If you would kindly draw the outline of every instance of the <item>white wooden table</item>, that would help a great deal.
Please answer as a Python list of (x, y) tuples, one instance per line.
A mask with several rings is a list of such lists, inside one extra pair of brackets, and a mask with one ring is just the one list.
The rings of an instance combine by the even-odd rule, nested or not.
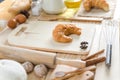
[[(120, 35), (120, 30), (119, 32), (120, 29), (118, 29), (116, 33), (116, 36), (114, 40), (113, 47), (112, 61), (112, 65), (110, 69), (107, 69), (105, 65), (105, 63), (101, 63), (97, 65), (96, 75), (95, 76), (95, 80), (120, 80), (120, 75), (119, 77), (120, 71), (120, 45), (119, 47), (120, 43), (120, 39), (119, 41), (120, 37), (119, 39)], [(106, 47), (104, 37), (103, 39), (103, 35), (101, 35), (100, 44), (100, 46), (96, 45), (92, 47), (91, 53), (98, 51), (96, 50), (95, 49), (101, 50), (99, 49), (104, 49)], [(7, 30), (4, 32), (0, 34), (0, 44), (6, 40), (7, 36), (11, 31), (9, 28), (8, 30)], [(120, 21), (120, 12), (119, 14), (120, 10), (119, 7), (120, 9), (120, 1), (118, 0), (115, 14), (114, 19), (119, 19)], [(103, 55), (105, 55), (104, 53)], [(97, 47), (99, 48), (96, 48)]]
[[(105, 63), (98, 64), (97, 67), (96, 73), (95, 80), (120, 80), (120, 75), (119, 77), (120, 71), (120, 25), (119, 28), (117, 31), (117, 33), (114, 40), (113, 46), (112, 59), (111, 67), (109, 70), (105, 65)], [(119, 15), (120, 10), (119, 7), (120, 9), (120, 4), (119, 0), (117, 0), (117, 4), (116, 9), (114, 16), (114, 19), (118, 19), (120, 22), (120, 13)], [(103, 48), (105, 48), (105, 41), (102, 37), (104, 36), (102, 34), (100, 42), (100, 49)]]

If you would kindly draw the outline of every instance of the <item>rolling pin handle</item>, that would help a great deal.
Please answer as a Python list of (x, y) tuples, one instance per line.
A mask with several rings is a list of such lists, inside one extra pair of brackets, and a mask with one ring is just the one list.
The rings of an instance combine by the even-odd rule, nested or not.
[(56, 64), (62, 64), (71, 66), (79, 68), (83, 68), (86, 67), (86, 62), (85, 61), (77, 60), (65, 59), (60, 58), (56, 58)]

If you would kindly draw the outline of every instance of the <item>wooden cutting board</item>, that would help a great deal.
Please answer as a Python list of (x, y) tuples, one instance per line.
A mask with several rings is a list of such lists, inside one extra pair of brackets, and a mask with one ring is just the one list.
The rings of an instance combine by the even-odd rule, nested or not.
[(101, 9), (96, 8), (92, 8), (91, 11), (87, 12), (88, 11), (85, 11), (83, 4), (83, 3), (82, 1), (81, 6), (77, 13), (74, 15), (77, 17), (85, 17), (94, 18), (98, 18), (111, 19), (114, 17), (115, 10), (116, 6), (117, 0), (106, 0), (106, 1), (109, 5), (109, 11), (108, 12), (104, 11)]
[[(19, 25), (18, 27), (9, 34), (8, 41), (9, 44), (12, 45), (26, 48), (38, 50), (54, 52), (66, 53), (79, 54), (84, 54), (84, 55), (88, 54), (92, 45), (92, 42), (94, 38), (94, 35), (96, 31), (96, 25), (97, 25), (99, 24), (85, 23), (71, 23), (74, 24), (78, 27), (82, 28), (82, 34), (79, 36), (75, 35), (71, 35), (71, 36), (73, 39), (74, 40), (70, 43), (59, 43), (53, 40), (52, 34), (53, 30), (57, 24), (61, 23), (64, 24), (64, 23), (67, 24), (72, 22), (56, 22), (40, 21), (31, 21), (29, 22), (28, 22), (24, 24)], [(88, 43), (88, 48), (85, 50), (80, 49), (80, 42), (82, 42), (83, 41), (87, 41)]]

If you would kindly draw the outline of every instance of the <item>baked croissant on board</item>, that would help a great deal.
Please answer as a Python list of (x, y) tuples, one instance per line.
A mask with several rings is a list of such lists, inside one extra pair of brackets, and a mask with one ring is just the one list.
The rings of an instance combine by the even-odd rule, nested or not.
[(68, 36), (72, 34), (81, 35), (81, 28), (80, 28), (73, 24), (58, 24), (53, 31), (53, 37), (55, 41), (63, 43), (67, 43), (72, 42), (72, 37)]
[(107, 0), (84, 0), (83, 4), (84, 8), (86, 11), (90, 11), (92, 8), (96, 8), (103, 9), (105, 11), (109, 11), (109, 4), (105, 1)]

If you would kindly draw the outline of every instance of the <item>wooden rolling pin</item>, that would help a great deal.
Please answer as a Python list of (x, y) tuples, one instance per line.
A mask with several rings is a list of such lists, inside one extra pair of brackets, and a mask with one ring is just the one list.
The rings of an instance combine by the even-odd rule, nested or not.
[(79, 60), (75, 60), (67, 59), (57, 58), (55, 53), (46, 52), (31, 50), (22, 48), (14, 47), (10, 46), (12, 47), (1, 45), (0, 48), (0, 58), (14, 59), (15, 60), (21, 62), (29, 61), (35, 64), (39, 64), (42, 63), (50, 67), (51, 68), (53, 68), (54, 65), (59, 64), (69, 65), (74, 67), (83, 68), (88, 66), (91, 65), (101, 62), (105, 60), (105, 57), (102, 57), (91, 60), (83, 61)]
[(56, 55), (55, 53), (46, 52), (31, 50), (22, 48), (14, 47), (10, 46), (12, 47), (8, 46), (1, 45), (0, 48), (0, 58), (3, 58), (12, 59), (22, 63), (22, 62), (29, 61), (35, 64), (38, 64), (42, 63), (50, 67), (53, 67), (54, 63), (54, 62)]

